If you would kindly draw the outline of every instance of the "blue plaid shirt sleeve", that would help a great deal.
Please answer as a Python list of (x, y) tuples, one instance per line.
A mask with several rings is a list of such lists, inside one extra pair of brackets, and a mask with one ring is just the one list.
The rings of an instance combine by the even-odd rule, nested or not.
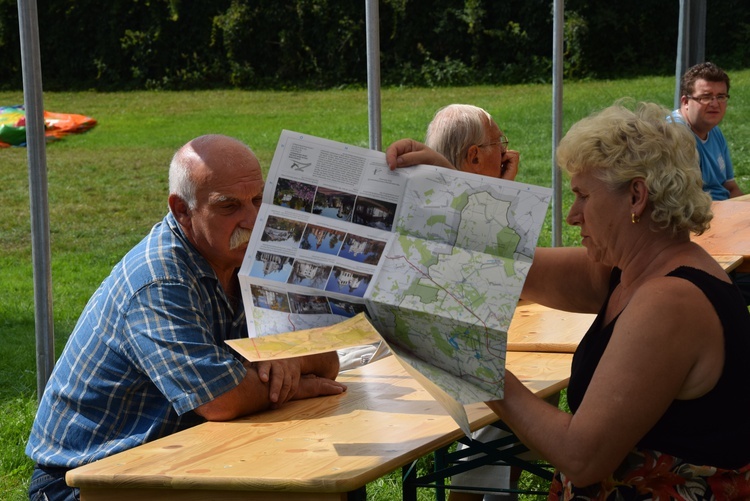
[(245, 375), (245, 369), (225, 346), (222, 339), (216, 339), (221, 333), (214, 332), (215, 320), (211, 317), (213, 310), (205, 304), (209, 299), (203, 300), (196, 288), (180, 283), (159, 283), (146, 286), (133, 297), (124, 320), (128, 326), (124, 329), (127, 335), (124, 350), (132, 359), (133, 366), (141, 367), (148, 377), (169, 400), (176, 411), (180, 415), (212, 400), (223, 393), (237, 386)]

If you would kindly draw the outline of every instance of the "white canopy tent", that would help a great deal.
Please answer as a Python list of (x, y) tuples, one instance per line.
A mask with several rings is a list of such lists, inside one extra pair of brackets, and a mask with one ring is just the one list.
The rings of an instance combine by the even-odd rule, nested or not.
[[(36, 0), (18, 0), (19, 21), (29, 170), (35, 313), (37, 375), (37, 394), (39, 399), (54, 366), (54, 341), (49, 220), (43, 98), (40, 57), (37, 6)], [(561, 178), (554, 162), (554, 152), (562, 134), (562, 72), (564, 0), (554, 0), (553, 44), (552, 145), (553, 216), (553, 245), (561, 245), (562, 210), (561, 203)], [(382, 151), (380, 85), (379, 14), (378, 0), (365, 0), (366, 8), (369, 141), (370, 148)], [(679, 37), (677, 51), (675, 103), (679, 101), (679, 78), (687, 67), (703, 60), (704, 51), (706, 0), (680, 0)]]

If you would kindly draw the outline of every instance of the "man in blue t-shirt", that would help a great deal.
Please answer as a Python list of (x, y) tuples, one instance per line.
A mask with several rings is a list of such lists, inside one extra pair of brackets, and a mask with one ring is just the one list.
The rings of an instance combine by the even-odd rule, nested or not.
[(672, 115), (674, 119), (689, 126), (695, 135), (697, 148), (700, 156), (700, 164), (705, 191), (709, 192), (713, 200), (724, 200), (744, 194), (734, 179), (734, 171), (726, 141), (718, 125), (724, 117), (729, 99), (729, 77), (722, 69), (709, 61), (690, 67), (681, 79), (680, 88), (681, 96), (679, 109), (673, 111)]
[[(730, 82), (728, 75), (720, 68), (711, 62), (704, 62), (689, 68), (680, 81), (681, 105), (679, 109), (672, 112), (672, 118), (689, 126), (696, 137), (696, 144), (699, 155), (704, 188), (715, 201), (723, 201), (744, 194), (735, 181), (733, 167), (726, 141), (718, 125), (724, 117), (728, 103)], [(747, 304), (750, 305), (750, 273), (734, 273), (732, 278), (742, 292)]]

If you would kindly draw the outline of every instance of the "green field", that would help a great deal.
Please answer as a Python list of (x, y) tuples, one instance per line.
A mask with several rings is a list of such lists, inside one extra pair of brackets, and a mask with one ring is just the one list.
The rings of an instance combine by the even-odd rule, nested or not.
[[(267, 169), (282, 128), (366, 147), (368, 143), (367, 91), (363, 90), (334, 90), (322, 92), (255, 92), (233, 91), (101, 93), (46, 93), (44, 106), (48, 111), (78, 113), (94, 117), (99, 123), (92, 131), (48, 144), (46, 151), (50, 221), (55, 345), (58, 355), (91, 293), (115, 264), (166, 212), (168, 162), (176, 149), (192, 137), (207, 133), (224, 133), (241, 139), (252, 147)], [(0, 149), (0, 190), (4, 216), (0, 222), (0, 363), (0, 499), (24, 499), (32, 464), (23, 453), (36, 405), (34, 309), (27, 154), (24, 148)], [(510, 147), (521, 152), (519, 181), (550, 186), (552, 177), (552, 93), (550, 85), (524, 85), (520, 86), (422, 89), (386, 89), (382, 91), (382, 134), (384, 146), (403, 136), (423, 140), (425, 128), (437, 108), (453, 102), (471, 103), (490, 110), (510, 140)], [(674, 91), (674, 76), (656, 78), (567, 84), (564, 89), (564, 131), (574, 121), (623, 97), (657, 102), (671, 108)], [(750, 150), (750, 122), (741, 117), (750, 115), (750, 70), (733, 73), (729, 109), (722, 128), (730, 144), (738, 181), (744, 192), (750, 192), (750, 168), (747, 155)], [(398, 475), (392, 475), (368, 486), (369, 499), (392, 499), (398, 495)], [(0, 106), (22, 104), (22, 93), (0, 93)], [(576, 246), (579, 232), (572, 227), (563, 230), (563, 244)], [(548, 216), (539, 244), (551, 245), (551, 220)], [(570, 201), (564, 181), (563, 216)], [(424, 492), (421, 499), (434, 499), (434, 493)]]

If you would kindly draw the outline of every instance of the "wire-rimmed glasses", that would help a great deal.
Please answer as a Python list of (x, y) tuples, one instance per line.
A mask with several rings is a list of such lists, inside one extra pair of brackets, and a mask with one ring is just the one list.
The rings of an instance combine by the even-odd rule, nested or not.
[(716, 100), (720, 104), (726, 104), (730, 96), (727, 94), (720, 94), (718, 95), (714, 95), (690, 96), (684, 96), (688, 99), (694, 100), (702, 105), (707, 105)]
[(486, 143), (480, 144), (477, 146), (481, 147), (490, 146), (498, 144), (500, 145), (503, 152), (507, 151), (508, 141), (509, 143), (507, 136), (503, 134), (497, 140)]

